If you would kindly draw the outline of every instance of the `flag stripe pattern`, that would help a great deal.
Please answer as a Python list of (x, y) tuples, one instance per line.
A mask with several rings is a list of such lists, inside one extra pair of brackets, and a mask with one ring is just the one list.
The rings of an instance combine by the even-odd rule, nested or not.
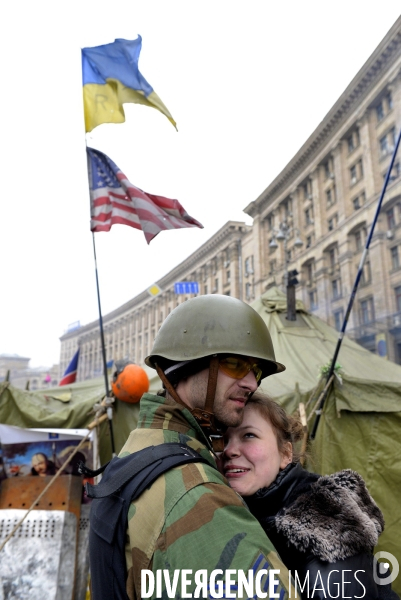
[(178, 201), (144, 192), (132, 184), (111, 159), (99, 151), (87, 147), (89, 181), (91, 205), (91, 232), (109, 231), (114, 224), (123, 224), (142, 230), (148, 243), (162, 230), (176, 229), (187, 227), (203, 227), (199, 222), (189, 215)]
[(59, 383), (59, 386), (68, 385), (74, 383), (76, 380), (78, 363), (79, 355), (79, 348), (78, 348), (66, 370), (62, 378)]

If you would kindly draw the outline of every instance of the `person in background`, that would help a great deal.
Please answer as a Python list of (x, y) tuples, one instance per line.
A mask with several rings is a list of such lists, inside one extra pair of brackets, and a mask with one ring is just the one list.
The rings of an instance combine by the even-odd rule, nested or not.
[(301, 439), (303, 430), (300, 422), (287, 414), (277, 403), (258, 391), (247, 401), (241, 426), (228, 428), (224, 437), (225, 445), (219, 466), (232, 488), (243, 497), (252, 513), (259, 521), (301, 590), (304, 598), (355, 598), (393, 600), (399, 598), (391, 589), (391, 584), (382, 585), (375, 583), (373, 550), (384, 527), (383, 515), (369, 493), (361, 476), (350, 468), (325, 477), (309, 472), (302, 467), (293, 445)]
[(33, 455), (31, 461), (32, 468), (31, 469), (31, 475), (44, 477), (48, 475), (53, 475), (56, 473), (56, 469), (55, 465), (53, 461), (49, 460), (45, 454), (40, 452)]

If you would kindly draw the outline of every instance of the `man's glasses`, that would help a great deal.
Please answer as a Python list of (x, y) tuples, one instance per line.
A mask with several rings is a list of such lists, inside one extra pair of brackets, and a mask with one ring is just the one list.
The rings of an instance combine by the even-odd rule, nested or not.
[(219, 367), (221, 371), (230, 377), (236, 379), (242, 379), (252, 370), (255, 376), (257, 382), (259, 382), (262, 376), (262, 370), (259, 365), (260, 364), (255, 363), (250, 359), (234, 356), (225, 357), (219, 358)]

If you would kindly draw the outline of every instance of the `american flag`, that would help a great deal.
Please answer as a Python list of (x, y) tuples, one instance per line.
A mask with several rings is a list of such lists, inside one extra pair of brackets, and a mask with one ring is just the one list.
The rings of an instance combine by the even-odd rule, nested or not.
[(142, 230), (148, 244), (161, 230), (175, 229), (187, 227), (203, 227), (200, 223), (189, 215), (178, 201), (144, 192), (131, 183), (112, 160), (100, 151), (87, 147), (89, 181), (91, 205), (91, 232), (109, 231), (114, 224), (124, 224)]

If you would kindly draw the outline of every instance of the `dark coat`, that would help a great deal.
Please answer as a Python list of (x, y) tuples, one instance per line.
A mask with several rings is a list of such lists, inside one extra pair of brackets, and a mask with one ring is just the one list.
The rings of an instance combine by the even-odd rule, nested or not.
[(304, 598), (362, 598), (366, 600), (395, 600), (399, 597), (391, 590), (391, 585), (377, 585), (374, 578), (374, 567), (373, 550), (384, 527), (384, 520), (381, 512), (370, 495), (361, 476), (352, 470), (345, 470), (325, 477), (305, 471), (300, 464), (292, 463), (285, 468), (268, 488), (262, 488), (255, 494), (245, 499), (252, 513), (260, 522), (286, 566), (291, 572)]

